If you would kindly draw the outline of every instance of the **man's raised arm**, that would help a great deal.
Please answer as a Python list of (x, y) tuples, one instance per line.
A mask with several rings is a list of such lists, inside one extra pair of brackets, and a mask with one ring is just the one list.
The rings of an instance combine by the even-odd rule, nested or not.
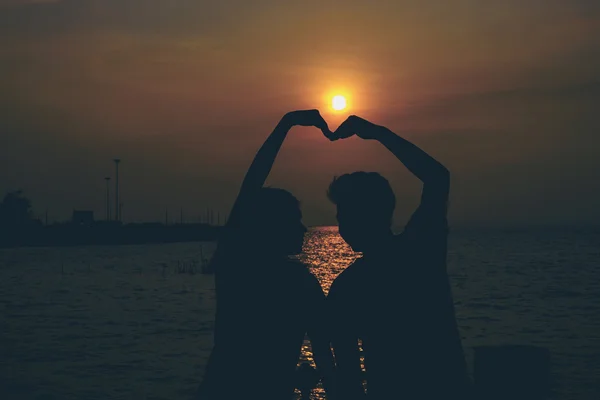
[(422, 220), (421, 216), (432, 222), (439, 221), (446, 216), (450, 182), (450, 173), (443, 165), (418, 147), (385, 127), (374, 124), (357, 116), (351, 116), (331, 135), (334, 140), (351, 136), (355, 134), (360, 137), (367, 140), (377, 140), (382, 144), (403, 163), (410, 172), (423, 182), (423, 188), (420, 206), (411, 220)]
[(425, 184), (438, 186), (442, 188), (448, 186), (449, 182), (449, 171), (440, 163), (418, 147), (407, 140), (397, 135), (386, 127), (380, 126), (356, 116), (350, 116), (333, 134), (334, 139), (349, 137), (355, 134), (360, 137), (367, 140), (376, 140), (380, 142), (398, 158), (407, 168), (412, 173)]

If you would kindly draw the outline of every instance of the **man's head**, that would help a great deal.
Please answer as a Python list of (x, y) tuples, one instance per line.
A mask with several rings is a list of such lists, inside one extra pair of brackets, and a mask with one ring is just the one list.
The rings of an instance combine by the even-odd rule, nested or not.
[(388, 181), (378, 173), (361, 171), (336, 177), (329, 186), (328, 197), (337, 207), (337, 216), (340, 234), (345, 241), (356, 251), (364, 251), (375, 246), (377, 242), (388, 236), (391, 231), (392, 218), (395, 207), (395, 196)]
[(249, 243), (258, 251), (274, 255), (291, 255), (300, 253), (302, 250), (306, 228), (303, 224), (299, 201), (288, 191), (276, 188), (261, 188), (254, 199), (248, 204), (248, 208), (244, 210), (243, 225)]

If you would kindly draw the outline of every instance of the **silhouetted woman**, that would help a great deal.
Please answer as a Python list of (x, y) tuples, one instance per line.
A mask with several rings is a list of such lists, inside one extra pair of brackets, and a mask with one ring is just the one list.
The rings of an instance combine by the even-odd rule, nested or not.
[(284, 116), (258, 152), (246, 175), (213, 259), (216, 283), (217, 307), (213, 348), (199, 392), (199, 398), (209, 400), (234, 399), (258, 396), (264, 400), (290, 399), (293, 395), (295, 372), (305, 334), (309, 335), (313, 348), (314, 359), (324, 379), (326, 389), (332, 390), (327, 380), (332, 375), (334, 364), (325, 327), (324, 308), (325, 296), (318, 282), (305, 266), (288, 258), (301, 252), (306, 231), (297, 199), (286, 190), (263, 187), (278, 152), (289, 130), (295, 125), (319, 127), (327, 137), (330, 133), (326, 123), (317, 110), (291, 111)]

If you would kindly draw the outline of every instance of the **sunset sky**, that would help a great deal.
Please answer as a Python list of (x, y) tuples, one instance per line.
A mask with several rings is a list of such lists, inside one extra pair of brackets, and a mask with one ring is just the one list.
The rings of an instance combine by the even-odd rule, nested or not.
[[(329, 94), (341, 90), (351, 99), (348, 112), (384, 125), (417, 144), (447, 166), (452, 174), (450, 223), (455, 226), (480, 226), (600, 223), (600, 0), (417, 1), (387, 0), (358, 1), (210, 0), (0, 0), (0, 193), (23, 188), (40, 216), (47, 209), (51, 220), (69, 218), (73, 208), (94, 210), (97, 218), (104, 218), (105, 176), (115, 174), (111, 158), (120, 157), (124, 221), (163, 221), (165, 208), (178, 217), (180, 206), (188, 219), (202, 214), (207, 206), (226, 214), (231, 206), (245, 172), (260, 145), (284, 113), (294, 109), (319, 108), (334, 129), (348, 113), (333, 115), (326, 100)], [(420, 184), (382, 145), (354, 138), (330, 143), (315, 129), (293, 129), (275, 165), (269, 184), (291, 190), (301, 201), (307, 225), (335, 223), (334, 209), (324, 194), (333, 175), (359, 170), (379, 171), (391, 181), (398, 199), (397, 223), (403, 224), (418, 203)]]

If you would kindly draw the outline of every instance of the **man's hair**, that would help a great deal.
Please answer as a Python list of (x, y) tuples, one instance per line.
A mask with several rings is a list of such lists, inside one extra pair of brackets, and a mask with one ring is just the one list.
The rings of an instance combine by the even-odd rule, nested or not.
[(329, 199), (338, 206), (344, 206), (365, 208), (374, 213), (380, 214), (382, 218), (392, 218), (395, 207), (396, 199), (393, 191), (387, 179), (375, 172), (367, 172), (361, 171), (340, 176), (334, 178), (329, 187), (327, 194)]

